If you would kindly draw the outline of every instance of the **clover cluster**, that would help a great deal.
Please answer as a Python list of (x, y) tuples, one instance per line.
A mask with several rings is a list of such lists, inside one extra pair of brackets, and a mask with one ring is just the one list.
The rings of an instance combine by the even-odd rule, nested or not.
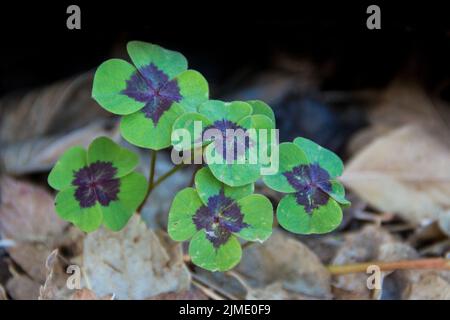
[[(277, 206), (276, 215), (279, 224), (287, 230), (299, 234), (327, 233), (336, 228), (342, 220), (342, 208), (351, 204), (345, 198), (345, 190), (337, 178), (342, 174), (343, 164), (339, 157), (330, 151), (305, 138), (298, 138), (291, 142), (277, 144), (278, 172), (261, 176), (262, 161), (244, 163), (237, 161), (253, 150), (256, 144), (250, 139), (244, 139), (243, 154), (235, 152), (231, 163), (217, 163), (210, 161), (195, 173), (194, 184), (178, 192), (173, 199), (168, 218), (168, 234), (176, 241), (190, 241), (189, 253), (194, 264), (211, 271), (224, 271), (233, 268), (241, 259), (243, 241), (265, 241), (271, 236), (274, 222), (273, 204), (266, 196), (254, 193), (256, 182), (261, 179), (266, 186), (278, 192), (286, 193)], [(199, 147), (207, 159), (217, 150), (225, 148), (225, 133), (228, 129), (255, 130), (276, 130), (276, 120), (273, 110), (265, 103), (259, 100), (226, 102), (210, 99), (207, 81), (199, 72), (189, 69), (186, 58), (181, 54), (150, 43), (131, 41), (126, 46), (132, 63), (119, 59), (110, 59), (101, 64), (96, 71), (93, 83), (92, 97), (106, 110), (121, 117), (120, 130), (122, 137), (131, 144), (156, 151), (175, 145), (172, 135), (174, 130), (183, 129), (193, 133), (190, 142), (183, 144), (182, 151), (189, 151)], [(147, 197), (151, 182), (135, 170), (139, 161), (138, 156), (105, 137), (94, 139), (87, 151), (79, 146), (68, 149), (57, 162), (49, 175), (48, 182), (58, 193), (54, 202), (59, 216), (73, 223), (86, 232), (94, 231), (102, 225), (114, 231), (121, 230)], [(202, 130), (215, 128), (223, 135), (222, 139), (199, 142), (192, 125), (195, 121), (202, 123)], [(238, 150), (236, 141), (232, 141), (234, 151)], [(269, 148), (270, 160), (274, 160)]]

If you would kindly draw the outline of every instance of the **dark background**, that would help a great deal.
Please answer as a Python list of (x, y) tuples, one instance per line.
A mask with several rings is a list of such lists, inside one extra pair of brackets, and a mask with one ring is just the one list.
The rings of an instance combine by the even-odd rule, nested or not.
[[(86, 1), (61, 2), (32, 4), (33, 3), (2, 4), (1, 12), (0, 95), (14, 90), (46, 84), (95, 67), (108, 57), (115, 43), (136, 39), (153, 42), (183, 52), (189, 59), (191, 67), (199, 69), (211, 81), (224, 81), (232, 74), (244, 66), (250, 66), (261, 69), (267, 67), (273, 54), (281, 51), (312, 58), (317, 63), (335, 62), (336, 69), (332, 76), (325, 82), (326, 86), (342, 89), (385, 85), (395, 73), (414, 57), (421, 76), (428, 87), (433, 86), (449, 74), (450, 39), (450, 18), (443, 2), (396, 2), (396, 4), (380, 2), (340, 3), (315, 2), (314, 5), (288, 2), (227, 1), (210, 3), (187, 3), (147, 1), (99, 2), (95, 5)], [(71, 3), (81, 6), (82, 30), (66, 30), (66, 8)], [(381, 9), (382, 30), (368, 30), (366, 26), (366, 9), (369, 4), (378, 4)]]

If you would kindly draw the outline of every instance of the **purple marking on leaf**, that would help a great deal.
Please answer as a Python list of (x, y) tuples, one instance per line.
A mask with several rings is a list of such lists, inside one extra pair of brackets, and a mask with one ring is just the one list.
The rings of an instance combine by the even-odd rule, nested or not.
[(111, 162), (98, 161), (82, 168), (76, 172), (74, 172), (74, 179), (71, 184), (78, 187), (75, 192), (75, 197), (82, 208), (86, 208), (94, 206), (97, 200), (102, 206), (108, 206), (111, 201), (118, 200), (118, 194), (120, 190), (120, 180), (114, 177), (117, 172), (117, 168), (114, 167)]
[[(233, 145), (233, 155), (231, 161), (236, 161), (239, 156), (243, 155), (245, 151), (249, 149), (253, 144), (250, 138), (246, 129), (227, 119), (223, 119), (221, 120), (217, 120), (211, 125), (205, 128), (204, 131), (211, 129), (215, 129), (220, 131), (222, 137), (214, 137), (214, 141), (215, 147), (224, 160), (226, 160), (227, 150), (226, 145)], [(227, 133), (227, 130), (233, 130), (234, 134)], [(244, 148), (242, 148), (242, 141), (244, 141)], [(231, 158), (231, 154), (229, 157)]]
[(328, 202), (329, 198), (328, 192), (330, 192), (332, 188), (330, 181), (330, 176), (327, 171), (322, 168), (316, 163), (308, 165), (301, 165), (293, 168), (292, 171), (283, 173), (283, 174), (287, 179), (289, 183), (296, 191), (295, 195), (298, 204), (304, 206), (306, 212), (310, 213), (315, 209), (322, 205), (324, 205)]
[(208, 206), (204, 205), (198, 209), (196, 213), (193, 217), (193, 221), (198, 231), (199, 230), (205, 229), (207, 239), (212, 242), (213, 246), (217, 249), (221, 245), (227, 242), (232, 233), (238, 232), (249, 225), (243, 222), (243, 216), (238, 205), (234, 201), (234, 200), (225, 196), (222, 189), (218, 195), (211, 196), (208, 200)]
[(130, 79), (126, 81), (127, 86), (121, 93), (139, 102), (144, 102), (145, 106), (141, 110), (145, 115), (145, 117), (153, 120), (154, 126), (158, 124), (159, 120), (163, 114), (165, 112), (169, 109), (173, 102), (179, 102), (182, 98), (180, 93), (180, 89), (176, 79), (169, 80), (168, 76), (162, 71), (157, 68), (153, 63), (149, 64), (149, 65), (142, 67), (132, 75)]

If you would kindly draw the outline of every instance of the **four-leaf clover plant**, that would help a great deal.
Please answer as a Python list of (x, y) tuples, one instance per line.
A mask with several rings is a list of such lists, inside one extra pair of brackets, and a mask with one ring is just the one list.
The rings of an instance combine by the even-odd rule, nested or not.
[(249, 184), (238, 187), (231, 187), (217, 180), (208, 168), (204, 167), (195, 174), (195, 188), (186, 188), (180, 191), (174, 198), (169, 214), (168, 231), (170, 236), (177, 241), (185, 241), (191, 239), (189, 253), (193, 262), (200, 267), (213, 271), (224, 271), (233, 267), (241, 260), (241, 247), (238, 238), (250, 241), (264, 242), (272, 233), (273, 215), (273, 207), (268, 198), (259, 194), (253, 194), (254, 184)]
[[(190, 133), (190, 139), (174, 146), (178, 149), (185, 150), (202, 147), (204, 148), (204, 158), (214, 176), (220, 181), (231, 186), (242, 186), (256, 181), (260, 176), (260, 171), (263, 164), (258, 158), (258, 153), (262, 145), (258, 141), (258, 134), (260, 129), (270, 130), (275, 128), (275, 119), (272, 111), (269, 106), (260, 101), (252, 101), (244, 102), (240, 101), (226, 102), (215, 100), (210, 100), (198, 106), (198, 111), (185, 113), (176, 120), (173, 127), (174, 131), (183, 129)], [(242, 140), (231, 135), (227, 135), (230, 130), (242, 134)], [(209, 130), (217, 132), (212, 136), (204, 135)], [(196, 130), (195, 122), (202, 124), (200, 130)], [(246, 133), (254, 129), (254, 136)], [(252, 156), (256, 161), (250, 162)]]
[(89, 232), (96, 230), (102, 224), (111, 230), (116, 231), (122, 229), (134, 213), (145, 197), (147, 182), (143, 175), (133, 171), (139, 163), (138, 155), (118, 145), (106, 137), (101, 137), (94, 140), (90, 145), (87, 151), (83, 148), (78, 146), (68, 149), (57, 162), (49, 175), (48, 180), (49, 185), (58, 191), (55, 202), (56, 211), (61, 218), (71, 222), (84, 231)]
[[(261, 144), (260, 137), (276, 128), (274, 112), (266, 103), (257, 100), (225, 102), (217, 100), (209, 100), (208, 84), (199, 72), (187, 69), (187, 60), (183, 55), (156, 45), (132, 40), (126, 47), (133, 64), (120, 59), (110, 59), (99, 66), (94, 76), (92, 96), (106, 110), (121, 116), (120, 130), (123, 138), (136, 146), (153, 150), (149, 179), (134, 171), (140, 161), (136, 154), (105, 137), (96, 138), (87, 150), (78, 146), (68, 149), (55, 164), (48, 177), (48, 184), (58, 191), (55, 201), (56, 211), (61, 218), (71, 222), (85, 232), (92, 232), (102, 225), (113, 231), (121, 230), (158, 184), (182, 167), (177, 166), (154, 181), (156, 151), (173, 145), (176, 151), (189, 151), (199, 148), (203, 153), (206, 165), (195, 173), (194, 187), (188, 187), (175, 194), (169, 213), (168, 234), (176, 241), (190, 241), (189, 254), (193, 263), (209, 271), (226, 271), (239, 263), (242, 254), (241, 241), (263, 242), (271, 236), (273, 225), (273, 206), (267, 197), (254, 193), (254, 183), (261, 177), (261, 168), (273, 161), (274, 155), (278, 155), (279, 171), (262, 176), (266, 185), (276, 191), (288, 194), (279, 202), (276, 213), (279, 224), (288, 231), (303, 234), (331, 232), (342, 221), (342, 208), (350, 204), (345, 198), (344, 187), (336, 179), (342, 174), (343, 164), (337, 155), (304, 138), (298, 138), (291, 142), (278, 144), (269, 132)], [(179, 141), (179, 129), (189, 133), (189, 139)], [(243, 139), (228, 136), (229, 130), (243, 133)], [(261, 159), (261, 150), (268, 156)], [(209, 136), (210, 128), (215, 134)], [(279, 153), (272, 152), (276, 146)]]
[(187, 70), (187, 60), (183, 55), (177, 52), (165, 49), (157, 45), (136, 41), (132, 41), (127, 44), (127, 51), (135, 66), (122, 59), (110, 59), (101, 64), (95, 74), (92, 93), (93, 98), (106, 110), (117, 115), (123, 115), (120, 127), (121, 133), (124, 139), (137, 146), (157, 150), (170, 146), (170, 137), (174, 121), (186, 111), (195, 111), (198, 105), (208, 99), (209, 92), (207, 82), (201, 74), (194, 70)]
[(279, 203), (277, 209), (277, 219), (281, 226), (290, 232), (301, 234), (326, 233), (332, 231), (342, 222), (342, 211), (341, 206), (346, 206), (351, 203), (345, 199), (345, 188), (336, 179), (343, 172), (343, 164), (339, 157), (332, 152), (305, 138), (296, 138), (293, 143), (281, 143), (279, 149), (279, 172), (274, 175), (268, 175), (263, 177), (265, 184), (274, 190), (288, 194)]

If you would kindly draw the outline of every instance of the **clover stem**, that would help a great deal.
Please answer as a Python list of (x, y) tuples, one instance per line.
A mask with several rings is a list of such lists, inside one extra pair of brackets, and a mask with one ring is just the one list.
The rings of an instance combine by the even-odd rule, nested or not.
[[(140, 206), (137, 210), (138, 213), (140, 213), (151, 193), (156, 187), (166, 179), (175, 173), (180, 169), (182, 168), (184, 164), (182, 163), (175, 166), (152, 183), (151, 184), (152, 179), (150, 179), (149, 185), (146, 196), (145, 197)], [(150, 166), (154, 168), (154, 165)], [(156, 161), (156, 157), (155, 155), (155, 159)], [(154, 172), (153, 175), (154, 177)]]
[(331, 274), (336, 275), (352, 273), (366, 273), (369, 266), (374, 265), (378, 266), (381, 271), (405, 270), (422, 269), (439, 269), (450, 270), (450, 259), (438, 258), (430, 258), (426, 259), (408, 260), (404, 260), (389, 262), (383, 262), (377, 261), (344, 265), (331, 265), (327, 266), (327, 268)]
[(151, 190), (153, 186), (154, 182), (155, 170), (157, 154), (157, 152), (156, 150), (152, 150), (150, 165), (149, 178), (149, 190)]
[(189, 187), (194, 186), (195, 182), (195, 176), (198, 170), (199, 171), (202, 167), (200, 166), (196, 166), (196, 167), (193, 172), (189, 185)]
[(242, 245), (242, 249), (245, 249), (251, 246), (257, 242), (249, 241), (248, 241), (246, 242)]
[(152, 189), (154, 188), (154, 181), (156, 162), (157, 156), (157, 152), (156, 150), (152, 150), (150, 164), (149, 177), (149, 181), (146, 196), (137, 210), (138, 213), (140, 213), (148, 198)]
[(151, 193), (153, 189), (154, 189), (161, 183), (166, 179), (175, 173), (183, 167), (185, 165), (182, 163), (175, 166), (170, 170), (161, 176), (154, 182), (152, 186), (149, 190), (149, 194)]

